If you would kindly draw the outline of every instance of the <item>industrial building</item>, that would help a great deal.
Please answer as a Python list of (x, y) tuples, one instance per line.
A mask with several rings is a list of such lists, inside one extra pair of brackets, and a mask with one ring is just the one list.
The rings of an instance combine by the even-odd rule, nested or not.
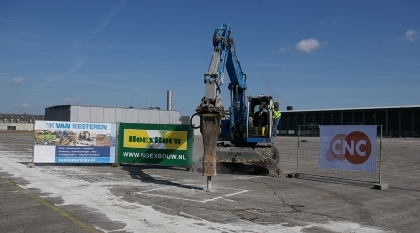
[(36, 120), (44, 120), (44, 115), (35, 115), (23, 113), (24, 114), (8, 114), (0, 113), (0, 123), (32, 123)]
[(33, 130), (35, 120), (44, 120), (44, 115), (35, 115), (23, 113), (24, 114), (8, 114), (0, 113), (0, 131), (3, 130), (25, 130), (23, 131)]
[(50, 121), (64, 121), (77, 122), (108, 123), (116, 123), (120, 122), (129, 123), (163, 124), (181, 124), (181, 119), (179, 111), (172, 111), (172, 91), (168, 90), (167, 93), (167, 110), (162, 110), (158, 107), (151, 106), (147, 108), (138, 109), (131, 107), (125, 108), (109, 107), (89, 106), (67, 105), (59, 105), (45, 108), (45, 120)]
[[(286, 136), (298, 136), (298, 126), (307, 126), (313, 129), (319, 128), (319, 125), (382, 125), (382, 135), (388, 137), (420, 137), (420, 105), (412, 105), (410, 106), (398, 106), (382, 107), (360, 108), (327, 109), (307, 110), (293, 110), (293, 106), (287, 106), (287, 110), (282, 112), (279, 128), (279, 135)], [(83, 122), (94, 122), (115, 123), (119, 122), (132, 123), (167, 124), (188, 124), (199, 125), (199, 117), (192, 118), (189, 116), (180, 116), (179, 111), (172, 111), (172, 90), (167, 91), (167, 110), (162, 110), (157, 107), (153, 107), (137, 109), (131, 107), (125, 108), (69, 105), (60, 105), (45, 108), (45, 116), (40, 115), (18, 114), (0, 114), (0, 129), (5, 130), (18, 130), (25, 123), (33, 124), (34, 120), (60, 121)], [(194, 135), (200, 135), (200, 129), (194, 129)]]
[(50, 121), (68, 121), (73, 122), (112, 123), (122, 122), (127, 123), (136, 123), (159, 124), (181, 124), (180, 115), (179, 111), (165, 110), (161, 110), (156, 108), (138, 109), (130, 107), (126, 108), (106, 107), (83, 106), (71, 105), (59, 105), (45, 108), (45, 120)]
[(318, 127), (318, 125), (382, 125), (382, 135), (388, 137), (419, 137), (420, 133), (420, 105), (413, 105), (411, 106), (397, 106), (383, 107), (361, 108), (326, 109), (312, 110), (293, 110), (293, 107), (288, 106), (286, 111), (282, 111), (280, 126), (280, 135), (290, 136), (297, 135), (298, 127), (300, 125), (304, 125), (312, 127)]

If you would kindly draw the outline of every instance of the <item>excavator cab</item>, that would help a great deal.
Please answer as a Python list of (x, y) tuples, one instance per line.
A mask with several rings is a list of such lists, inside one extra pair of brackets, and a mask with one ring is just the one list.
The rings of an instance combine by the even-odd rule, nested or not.
[[(226, 143), (231, 142), (238, 145), (247, 145), (253, 148), (256, 144), (265, 143), (272, 143), (272, 134), (271, 136), (272, 128), (272, 107), (276, 103), (271, 96), (266, 96), (262, 94), (257, 96), (250, 96), (246, 97), (247, 103), (245, 104), (246, 108), (245, 116), (247, 116), (242, 124), (245, 127), (232, 127), (232, 118), (228, 110), (220, 123), (220, 133), (218, 139), (218, 143)], [(242, 118), (237, 117), (235, 120), (236, 123)]]
[[(266, 138), (271, 139), (272, 117), (272, 106), (274, 106), (274, 102), (271, 96), (266, 96), (262, 94), (258, 96), (249, 96), (248, 99), (249, 110), (248, 119), (248, 132), (247, 134), (249, 138)], [(267, 140), (265, 139), (260, 142), (267, 142)]]

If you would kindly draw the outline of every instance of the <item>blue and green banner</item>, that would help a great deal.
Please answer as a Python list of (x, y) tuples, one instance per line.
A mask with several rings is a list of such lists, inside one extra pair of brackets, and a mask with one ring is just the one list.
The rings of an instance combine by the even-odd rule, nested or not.
[(193, 128), (189, 125), (150, 124), (124, 123), (119, 123), (118, 150), (118, 161), (121, 163), (144, 163), (165, 165), (178, 166), (191, 166), (192, 160), (192, 149), (194, 141)]
[(36, 121), (34, 127), (35, 141), (33, 162), (38, 163), (115, 163), (115, 148), (116, 124), (110, 123), (69, 122), (65, 121)]

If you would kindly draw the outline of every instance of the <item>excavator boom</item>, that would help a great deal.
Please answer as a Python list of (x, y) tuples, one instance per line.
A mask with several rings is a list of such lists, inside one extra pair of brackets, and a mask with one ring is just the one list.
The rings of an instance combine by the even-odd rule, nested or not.
[[(216, 175), (216, 168), (217, 162), (233, 162), (250, 163), (263, 168), (273, 171), (278, 176), (285, 176), (277, 166), (278, 160), (278, 151), (273, 145), (271, 137), (271, 130), (267, 130), (267, 134), (258, 134), (254, 129), (250, 117), (258, 106), (264, 106), (267, 110), (268, 120), (263, 127), (271, 128), (272, 115), (270, 106), (274, 105), (272, 98), (261, 95), (259, 96), (245, 96), (245, 90), (247, 89), (246, 76), (242, 69), (236, 53), (234, 42), (231, 36), (232, 31), (230, 25), (226, 24), (222, 24), (219, 28), (216, 28), (213, 37), (213, 53), (208, 71), (204, 73), (205, 93), (201, 100), (201, 104), (197, 107), (195, 115), (200, 115), (200, 131), (202, 135), (204, 152), (203, 159), (203, 175), (208, 177), (207, 188), (209, 191), (211, 187), (211, 177)], [(230, 81), (228, 88), (230, 91), (230, 105), (228, 110), (225, 110), (222, 104), (222, 99), (220, 95), (224, 79), (224, 73), (226, 69)], [(220, 135), (224, 135), (225, 140), (229, 141), (231, 145), (220, 147)]]

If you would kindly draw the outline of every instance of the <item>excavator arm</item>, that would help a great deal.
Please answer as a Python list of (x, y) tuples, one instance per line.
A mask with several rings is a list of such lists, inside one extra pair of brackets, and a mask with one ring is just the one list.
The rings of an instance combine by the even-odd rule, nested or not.
[[(231, 27), (227, 24), (223, 24), (218, 28), (216, 28), (213, 37), (213, 43), (214, 49), (210, 64), (208, 71), (204, 73), (205, 95), (202, 99), (201, 104), (196, 108), (196, 112), (200, 117), (200, 130), (203, 137), (204, 156), (203, 157), (203, 175), (208, 176), (208, 190), (210, 189), (211, 183), (211, 176), (216, 175), (216, 150), (218, 138), (220, 130), (221, 119), (227, 114), (231, 115), (230, 120), (230, 129), (232, 137), (243, 137), (243, 133), (245, 126), (247, 114), (245, 100), (246, 80), (246, 76), (242, 71), (239, 61), (237, 57), (233, 40), (231, 36)], [(228, 89), (230, 90), (231, 104), (228, 111), (225, 111), (221, 101), (221, 87), (224, 81), (224, 73), (226, 69), (230, 79)]]

